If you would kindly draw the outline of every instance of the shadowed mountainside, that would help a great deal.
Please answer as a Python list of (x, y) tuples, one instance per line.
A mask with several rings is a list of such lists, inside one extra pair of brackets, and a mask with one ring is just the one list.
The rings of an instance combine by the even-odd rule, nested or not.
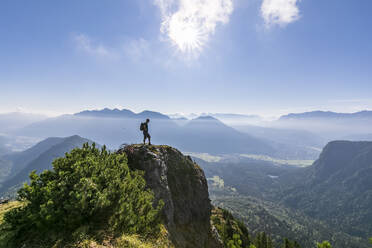
[(25, 182), (29, 180), (29, 175), (31, 171), (35, 170), (39, 173), (43, 171), (51, 168), (52, 161), (57, 158), (64, 156), (65, 153), (76, 147), (81, 147), (85, 142), (92, 143), (92, 142), (77, 135), (65, 138), (49, 138), (39, 143), (33, 147), (23, 152), (16, 153), (2, 157), (9, 165), (9, 168), (2, 178), (2, 181), (0, 187), (0, 194), (14, 194), (17, 189)]
[[(333, 225), (337, 226), (343, 231), (355, 236), (366, 237), (372, 233), (372, 179), (372, 142), (363, 142), (335, 141), (329, 143), (323, 150), (318, 160), (311, 166), (281, 179), (285, 187), (281, 195), (283, 197), (281, 201), (289, 206), (303, 211), (310, 216), (320, 219), (326, 220)], [(288, 178), (295, 178), (291, 180)]]

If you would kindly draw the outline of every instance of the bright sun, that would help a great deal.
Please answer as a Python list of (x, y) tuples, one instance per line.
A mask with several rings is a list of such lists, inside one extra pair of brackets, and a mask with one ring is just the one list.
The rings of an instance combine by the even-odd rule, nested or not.
[(233, 0), (155, 0), (156, 3), (160, 8), (162, 16), (161, 33), (166, 35), (160, 38), (164, 38), (171, 43), (176, 50), (176, 53), (184, 58), (194, 59), (199, 57), (202, 53), (212, 35), (213, 35), (218, 24), (227, 24), (229, 21), (229, 17), (233, 11)]
[(189, 22), (175, 18), (171, 20), (169, 27), (169, 36), (170, 38), (182, 53), (188, 53), (197, 52), (201, 50), (205, 39), (204, 38), (199, 28), (193, 22)]

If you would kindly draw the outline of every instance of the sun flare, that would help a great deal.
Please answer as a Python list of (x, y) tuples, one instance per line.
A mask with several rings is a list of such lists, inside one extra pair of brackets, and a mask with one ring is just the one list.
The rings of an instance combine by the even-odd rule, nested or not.
[(164, 40), (169, 41), (177, 50), (181, 54), (182, 58), (198, 58), (214, 33), (218, 24), (227, 24), (229, 21), (229, 17), (233, 10), (233, 0), (155, 0), (161, 11), (162, 17), (161, 32), (166, 35)]
[(169, 27), (169, 37), (171, 40), (178, 48), (182, 52), (191, 52), (189, 53), (200, 51), (204, 43), (205, 38), (202, 33), (200, 29), (195, 24), (188, 22), (180, 21), (176, 20), (172, 20)]

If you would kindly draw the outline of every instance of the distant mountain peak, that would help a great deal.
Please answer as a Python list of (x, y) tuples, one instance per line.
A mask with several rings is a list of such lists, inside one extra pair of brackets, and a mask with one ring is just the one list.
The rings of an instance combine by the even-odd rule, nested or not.
[(73, 115), (78, 116), (97, 117), (134, 117), (136, 114), (133, 112), (127, 109), (124, 109), (120, 110), (116, 108), (115, 109), (103, 108), (105, 109), (97, 110), (85, 110), (75, 114)]
[(152, 111), (146, 110), (144, 111), (143, 111), (137, 114), (137, 117), (145, 118), (162, 119), (170, 119), (170, 117), (159, 112)]
[(90, 117), (117, 118), (141, 118), (166, 119), (170, 119), (168, 116), (158, 112), (146, 110), (139, 113), (134, 113), (133, 111), (126, 109), (122, 109), (122, 110), (115, 108), (116, 109), (103, 108), (105, 109), (97, 110), (87, 110), (74, 114), (76, 116)]
[(200, 116), (192, 120), (195, 121), (199, 121), (197, 120), (204, 121), (215, 121), (219, 122), (219, 120), (211, 116)]

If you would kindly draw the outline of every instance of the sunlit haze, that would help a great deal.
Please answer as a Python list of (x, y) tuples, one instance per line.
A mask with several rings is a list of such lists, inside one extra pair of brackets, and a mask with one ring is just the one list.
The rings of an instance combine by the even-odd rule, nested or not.
[(123, 108), (138, 112), (148, 109), (169, 114), (233, 113), (258, 115), (270, 118), (289, 113), (322, 110), (348, 113), (372, 109), (371, 59), (372, 53), (371, 32), (372, 18), (369, 11), (372, 6), (371, 1), (327, 1), (267, 0), (253, 1), (231, 0), (172, 0), (106, 1), (94, 0), (53, 2), (45, 0), (31, 1), (16, 1), (6, 0), (1, 3), (0, 26), (0, 88), (0, 113), (19, 111), (46, 114), (50, 116), (75, 113), (86, 109)]

